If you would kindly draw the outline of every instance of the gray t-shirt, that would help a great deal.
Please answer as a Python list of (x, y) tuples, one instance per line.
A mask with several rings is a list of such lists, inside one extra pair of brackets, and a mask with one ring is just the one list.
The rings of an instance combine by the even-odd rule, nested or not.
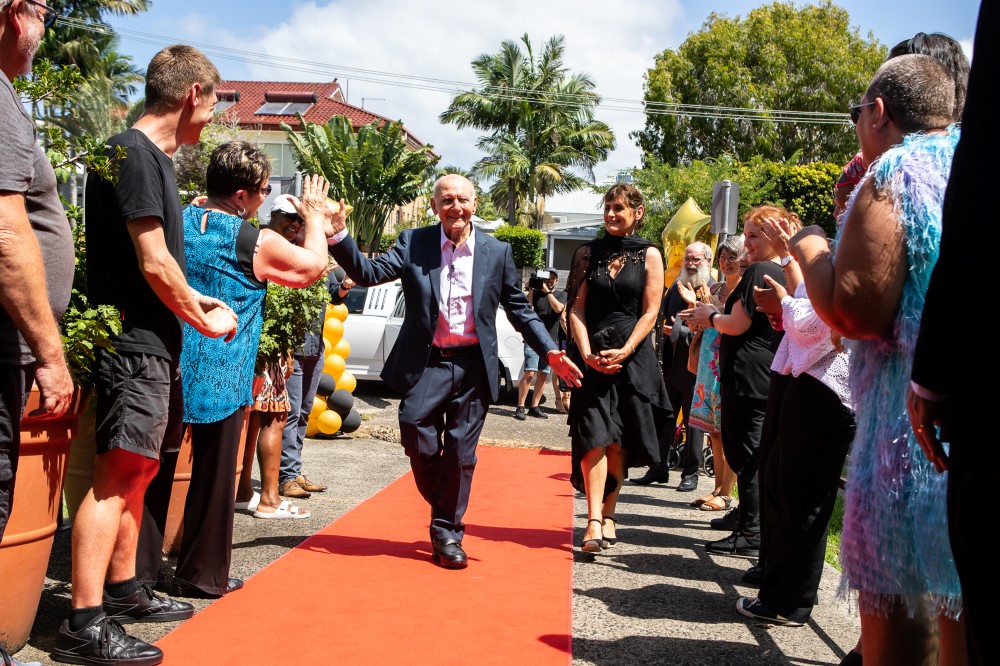
[[(0, 191), (23, 193), (30, 223), (41, 249), (45, 272), (49, 303), (57, 320), (62, 316), (69, 302), (72, 286), (74, 267), (74, 250), (71, 229), (56, 190), (57, 181), (52, 167), (36, 140), (34, 124), (6, 76), (0, 70)], [(22, 365), (35, 361), (27, 345), (7, 313), (0, 306), (0, 363), (11, 365)], [(0, 276), (1, 280), (11, 276)]]

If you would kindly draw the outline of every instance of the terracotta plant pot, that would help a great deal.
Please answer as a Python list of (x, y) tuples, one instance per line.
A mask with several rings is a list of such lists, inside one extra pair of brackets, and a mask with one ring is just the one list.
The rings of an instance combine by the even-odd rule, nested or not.
[[(183, 516), (186, 499), (190, 483), (193, 459), (193, 452), (191, 445), (190, 427), (185, 427), (181, 448), (177, 460), (167, 518), (164, 530), (164, 539), (163, 552), (170, 556), (175, 556), (179, 553), (183, 532)], [(235, 472), (237, 484), (243, 468), (244, 447), (250, 412), (250, 407), (244, 409), (242, 428)]]
[[(62, 505), (63, 487), (70, 444), (77, 426), (78, 411), (85, 398), (84, 392), (77, 388), (71, 408), (63, 417), (53, 420), (40, 420), (24, 416), (21, 425), (21, 441), (12, 512), (0, 548), (0, 641), (10, 653), (16, 652), (26, 643), (36, 614)], [(32, 388), (24, 415), (37, 408), (39, 395), (37, 389)]]

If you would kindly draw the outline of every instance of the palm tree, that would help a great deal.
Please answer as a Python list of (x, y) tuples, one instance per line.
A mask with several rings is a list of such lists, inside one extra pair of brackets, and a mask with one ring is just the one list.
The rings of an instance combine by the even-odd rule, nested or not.
[(563, 36), (549, 38), (537, 60), (529, 38), (526, 33), (521, 39), (525, 51), (515, 42), (504, 41), (498, 53), (481, 55), (471, 63), (480, 86), (476, 90), (459, 93), (440, 117), (442, 122), (487, 131), (476, 145), (487, 154), (472, 169), (477, 176), (496, 180), (490, 192), (494, 206), (505, 209), (510, 223), (514, 225), (518, 209), (529, 209), (533, 223), (537, 225), (546, 195), (578, 188), (588, 181), (571, 170), (582, 170), (586, 178), (593, 179), (593, 169), (615, 146), (615, 137), (606, 123), (594, 120), (594, 110), (600, 102), (593, 81), (584, 73), (571, 74), (563, 63), (565, 49)]
[[(61, 14), (70, 20), (58, 22), (47, 34), (36, 55), (37, 59), (47, 59), (59, 66), (76, 65), (87, 79), (94, 68), (103, 71), (100, 63), (103, 54), (118, 41), (110, 25), (103, 20), (104, 15), (128, 16), (147, 11), (151, 5), (150, 0), (66, 0), (57, 6)], [(89, 23), (93, 28), (87, 29), (77, 25), (77, 21)]]
[(324, 127), (307, 121), (298, 115), (302, 130), (297, 132), (287, 124), (281, 124), (291, 144), (293, 155), (300, 170), (306, 173), (322, 173), (331, 185), (330, 197), (345, 200), (354, 208), (347, 223), (361, 250), (373, 251), (377, 247), (391, 212), (398, 206), (409, 204), (419, 195), (426, 178), (427, 166), (436, 162), (429, 144), (413, 150), (408, 147), (401, 122), (376, 122), (360, 127), (355, 134), (349, 119), (336, 115)]

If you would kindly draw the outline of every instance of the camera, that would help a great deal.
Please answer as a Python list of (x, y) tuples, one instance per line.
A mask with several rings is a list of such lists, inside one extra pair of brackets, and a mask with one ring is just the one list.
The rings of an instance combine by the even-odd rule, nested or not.
[(551, 278), (549, 271), (545, 269), (537, 269), (533, 275), (529, 279), (528, 284), (529, 288), (535, 291), (542, 291), (545, 284)]

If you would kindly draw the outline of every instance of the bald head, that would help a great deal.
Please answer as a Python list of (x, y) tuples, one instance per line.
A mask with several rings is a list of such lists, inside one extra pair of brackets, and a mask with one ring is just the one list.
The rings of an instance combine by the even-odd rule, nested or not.
[(437, 214), (447, 237), (457, 244), (464, 242), (471, 233), (471, 219), (476, 209), (477, 200), (474, 186), (470, 180), (458, 174), (449, 174), (439, 178), (435, 183), (433, 197), (431, 203), (432, 210)]

